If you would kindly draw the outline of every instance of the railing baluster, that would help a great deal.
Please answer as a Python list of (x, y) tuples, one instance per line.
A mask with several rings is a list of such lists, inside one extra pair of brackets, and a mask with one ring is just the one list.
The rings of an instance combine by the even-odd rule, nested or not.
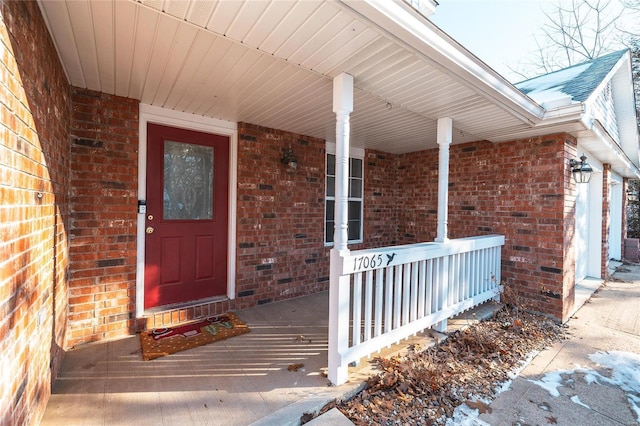
[(354, 276), (353, 292), (352, 309), (352, 314), (353, 316), (352, 321), (353, 325), (352, 330), (353, 330), (352, 339), (352, 345), (355, 346), (361, 342), (361, 323), (362, 317), (361, 313), (362, 307), (362, 273), (356, 273)]
[(432, 289), (432, 302), (431, 311), (432, 313), (437, 312), (440, 308), (439, 304), (441, 289), (440, 281), (441, 279), (441, 274), (442, 258), (438, 258), (433, 260), (433, 266), (434, 270), (431, 287)]
[(488, 250), (485, 249), (481, 250), (482, 262), (482, 292), (486, 291), (488, 288), (488, 276), (487, 278), (489, 266), (488, 265), (489, 260), (487, 255), (487, 251)]
[(371, 336), (372, 329), (373, 291), (373, 271), (367, 271), (365, 275), (365, 290), (364, 331), (364, 341), (370, 340)]
[(375, 319), (374, 336), (379, 336), (382, 331), (382, 312), (384, 304), (383, 294), (384, 284), (384, 269), (376, 269), (375, 290)]
[(390, 331), (392, 326), (393, 299), (393, 275), (394, 267), (392, 266), (386, 268), (385, 291), (385, 298), (384, 302), (385, 306), (384, 327), (385, 333)]
[(403, 286), (402, 309), (402, 319), (401, 321), (402, 325), (409, 323), (410, 319), (412, 284), (411, 278), (412, 274), (413, 264), (409, 263), (404, 265), (403, 276)]
[(425, 279), (425, 289), (426, 293), (425, 298), (425, 316), (430, 315), (433, 311), (433, 282), (434, 284), (433, 276), (434, 260), (430, 258), (427, 262), (427, 268)]
[(417, 316), (418, 319), (425, 317), (425, 307), (426, 287), (427, 283), (426, 276), (426, 267), (427, 261), (423, 260), (419, 262), (418, 279), (418, 292), (417, 299), (418, 297)]
[(471, 281), (472, 285), (472, 295), (476, 295), (480, 293), (479, 289), (478, 278), (479, 275), (478, 272), (479, 257), (477, 252), (473, 252), (472, 254), (471, 271), (472, 277)]
[(399, 328), (401, 324), (402, 304), (403, 285), (402, 280), (402, 274), (404, 265), (398, 265), (395, 267), (394, 288), (394, 294), (393, 298), (394, 306), (394, 312), (393, 314), (394, 318), (393, 327), (394, 329)]
[(460, 263), (461, 272), (460, 270), (461, 277), (460, 275), (461, 283), (461, 291), (459, 301), (462, 301), (469, 297), (468, 278), (467, 273), (468, 269), (468, 253), (460, 253), (460, 258), (461, 256)]
[(459, 301), (460, 289), (460, 270), (459, 266), (460, 260), (460, 254), (455, 254), (450, 257), (450, 262), (451, 266), (450, 271), (450, 278), (449, 282), (451, 287), (450, 290), (449, 305), (453, 305)]

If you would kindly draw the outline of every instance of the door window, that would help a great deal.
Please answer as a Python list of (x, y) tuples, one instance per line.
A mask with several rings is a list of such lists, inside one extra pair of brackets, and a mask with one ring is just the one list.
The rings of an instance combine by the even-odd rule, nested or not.
[(212, 220), (213, 204), (213, 175), (214, 153), (213, 147), (171, 141), (167, 140), (164, 145), (163, 219), (168, 220)]

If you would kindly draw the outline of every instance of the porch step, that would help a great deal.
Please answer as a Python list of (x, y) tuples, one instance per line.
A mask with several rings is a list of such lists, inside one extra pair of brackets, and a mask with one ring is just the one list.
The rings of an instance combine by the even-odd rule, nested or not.
[(145, 311), (143, 317), (137, 319), (136, 331), (165, 327), (175, 326), (185, 322), (206, 318), (211, 316), (218, 315), (228, 312), (230, 307), (229, 299), (225, 298), (217, 298), (207, 300), (182, 304), (160, 308), (155, 308)]

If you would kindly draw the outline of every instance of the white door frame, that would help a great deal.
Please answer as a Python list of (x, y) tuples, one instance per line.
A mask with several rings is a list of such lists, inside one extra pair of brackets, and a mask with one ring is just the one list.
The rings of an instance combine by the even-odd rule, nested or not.
[(596, 278), (601, 278), (602, 238), (603, 170), (603, 164), (593, 155), (578, 144), (578, 152), (583, 153), (589, 158), (589, 163), (594, 169), (589, 183), (585, 184), (576, 183), (576, 194), (575, 241), (574, 243), (575, 263), (575, 284), (587, 277)]
[(609, 250), (607, 262), (612, 258), (618, 260), (622, 260), (622, 228), (623, 206), (623, 178), (620, 176), (612, 172), (609, 193), (610, 219), (609, 242), (608, 246)]
[[(235, 298), (236, 241), (237, 157), (238, 134), (237, 123), (175, 111), (140, 103), (139, 108), (139, 136), (138, 167), (138, 200), (146, 200), (147, 143), (147, 124), (151, 123), (216, 134), (229, 137), (230, 144), (229, 149), (229, 198), (228, 203), (229, 213), (227, 281), (227, 296), (230, 300)], [(144, 277), (145, 255), (145, 214), (138, 212), (137, 227), (137, 255), (136, 278), (136, 318), (142, 317), (144, 312)]]

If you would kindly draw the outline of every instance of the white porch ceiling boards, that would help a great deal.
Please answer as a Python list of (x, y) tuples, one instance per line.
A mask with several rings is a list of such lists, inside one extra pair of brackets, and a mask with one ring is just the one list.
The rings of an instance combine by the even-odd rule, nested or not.
[[(429, 58), (372, 20), (353, 10), (349, 0), (225, 0), (140, 0), (93, 1), (87, 0), (38, 0), (71, 85), (137, 99), (144, 103), (200, 115), (233, 121), (241, 121), (327, 139), (334, 140), (335, 116), (332, 111), (332, 79), (342, 71), (354, 75), (356, 90), (351, 124), (353, 145), (396, 153), (410, 152), (436, 146), (436, 118), (447, 116), (453, 118), (454, 130), (453, 143), (482, 139), (495, 141), (508, 140), (512, 134), (531, 136), (537, 132), (532, 124), (459, 76), (459, 72)], [(435, 28), (430, 22), (399, 1), (410, 19), (422, 21), (424, 25)], [(482, 64), (483, 72), (494, 73)]]

